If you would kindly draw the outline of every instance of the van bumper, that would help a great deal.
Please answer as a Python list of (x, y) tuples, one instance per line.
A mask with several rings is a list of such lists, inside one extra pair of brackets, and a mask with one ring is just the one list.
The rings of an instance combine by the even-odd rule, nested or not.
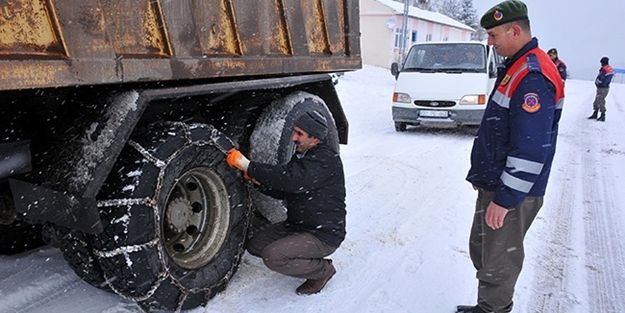
[[(484, 113), (484, 109), (457, 109), (456, 107), (448, 109), (427, 109), (415, 107), (410, 108), (397, 106), (393, 105), (392, 110), (393, 122), (401, 122), (414, 125), (421, 125), (435, 127), (455, 127), (465, 125), (480, 125)], [(443, 112), (447, 112), (446, 116), (437, 117), (427, 116), (426, 113), (432, 111)]]

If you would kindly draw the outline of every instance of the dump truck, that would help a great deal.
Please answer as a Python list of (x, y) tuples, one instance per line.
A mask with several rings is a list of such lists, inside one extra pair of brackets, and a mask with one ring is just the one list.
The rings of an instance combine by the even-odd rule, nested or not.
[(0, 249), (6, 254), (36, 245), (42, 239), (58, 247), (75, 274), (91, 284), (137, 302), (145, 311), (190, 309), (203, 304), (226, 287), (239, 266), (254, 221), (275, 222), (285, 217), (281, 204), (258, 194), (225, 161), (225, 152), (219, 142), (227, 139), (254, 160), (275, 164), (288, 162), (294, 150), (290, 137), (295, 117), (315, 109), (334, 122), (327, 140), (334, 147), (347, 142), (348, 124), (329, 73), (360, 69), (358, 0), (175, 0), (0, 0)]

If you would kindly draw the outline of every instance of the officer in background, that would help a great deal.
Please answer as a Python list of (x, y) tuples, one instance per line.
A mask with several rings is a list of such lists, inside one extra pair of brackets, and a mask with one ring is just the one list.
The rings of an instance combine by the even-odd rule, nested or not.
[(524, 261), (523, 239), (542, 205), (556, 145), (556, 140), (564, 95), (564, 84), (556, 66), (545, 52), (539, 48), (537, 39), (532, 37), (527, 8), (523, 1), (509, 0), (498, 4), (486, 12), (481, 19), (481, 25), (488, 32), (488, 44), (494, 46), (498, 54), (507, 58), (499, 72), (494, 89), (491, 94), (471, 153), (471, 165), (467, 179), (478, 193), (473, 222), (470, 234), (470, 255), (479, 280), (477, 306), (458, 306), (458, 312), (480, 313), (485, 312), (506, 313), (512, 310), (514, 288)]
[[(595, 99), (593, 103), (593, 111), (592, 115), (587, 118), (592, 119), (597, 119), (597, 121), (605, 121), (606, 103), (605, 99), (609, 92), (609, 87), (614, 74), (613, 68), (609, 64), (609, 57), (602, 57), (600, 60), (601, 67), (595, 81), (596, 89), (596, 95)], [(602, 114), (597, 118), (598, 111)]]
[(564, 61), (559, 58), (558, 53), (556, 48), (551, 48), (547, 52), (556, 66), (558, 70), (563, 81), (567, 80), (567, 67)]

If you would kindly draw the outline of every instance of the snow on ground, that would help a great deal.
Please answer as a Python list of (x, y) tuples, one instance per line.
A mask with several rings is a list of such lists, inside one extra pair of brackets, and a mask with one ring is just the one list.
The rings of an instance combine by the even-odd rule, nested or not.
[[(188, 311), (192, 313), (268, 312), (277, 313), (308, 312), (453, 312), (454, 304), (473, 304), (476, 296), (476, 283), (468, 252), (468, 237), (476, 194), (464, 178), (469, 166), (469, 155), (473, 137), (470, 130), (434, 130), (410, 129), (404, 133), (395, 133), (391, 119), (390, 98), (395, 80), (387, 70), (367, 66), (362, 70), (344, 75), (337, 86), (350, 126), (349, 144), (341, 147), (347, 186), (348, 236), (341, 248), (332, 256), (339, 271), (322, 293), (312, 296), (297, 296), (293, 290), (303, 281), (274, 273), (264, 267), (260, 260), (246, 253), (241, 267), (226, 290), (217, 296), (206, 306)], [(614, 84), (608, 98), (608, 115), (605, 123), (587, 120), (595, 91), (591, 81), (567, 81), (566, 106), (562, 120), (558, 146), (544, 207), (527, 235), (525, 267), (517, 285), (515, 313), (620, 312), (625, 303), (625, 194), (625, 127), (625, 85)], [(94, 288), (79, 280), (65, 264), (59, 252), (50, 247), (15, 256), (0, 256), (0, 312), (139, 312), (136, 306), (116, 296)]]

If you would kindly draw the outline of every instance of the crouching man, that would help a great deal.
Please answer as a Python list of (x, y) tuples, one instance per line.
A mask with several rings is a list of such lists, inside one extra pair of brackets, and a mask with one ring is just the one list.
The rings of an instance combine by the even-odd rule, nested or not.
[(265, 226), (255, 233), (248, 243), (248, 250), (252, 255), (261, 257), (268, 268), (282, 274), (307, 279), (296, 290), (297, 294), (304, 295), (319, 293), (336, 272), (331, 259), (326, 258), (337, 249), (345, 237), (345, 188), (343, 168), (340, 156), (324, 141), (328, 132), (328, 122), (324, 116), (316, 111), (305, 113), (296, 119), (291, 140), (296, 144), (296, 153), (286, 165), (271, 165), (250, 161), (237, 150), (231, 150), (227, 156), (227, 164), (244, 172), (250, 178), (260, 185), (259, 190), (272, 197), (284, 200), (287, 208), (287, 221)]

